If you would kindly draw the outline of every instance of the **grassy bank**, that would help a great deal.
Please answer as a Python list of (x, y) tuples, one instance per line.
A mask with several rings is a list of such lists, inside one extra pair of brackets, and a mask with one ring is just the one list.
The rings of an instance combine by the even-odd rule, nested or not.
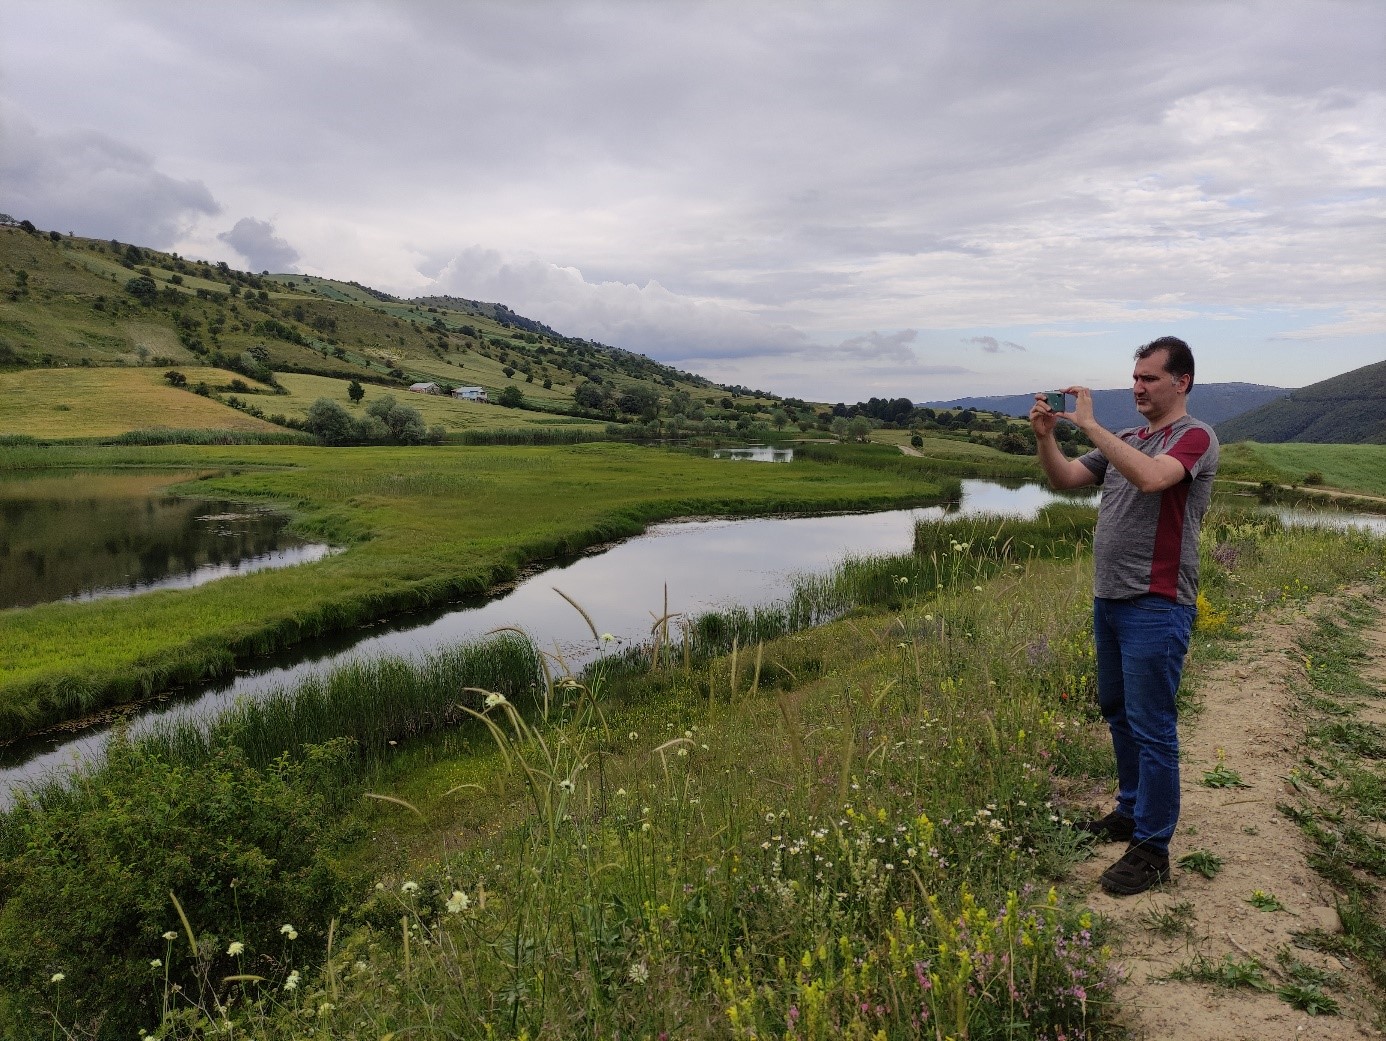
[[(1037, 524), (945, 524), (922, 529), (915, 554), (866, 564), (838, 581), (892, 597), (833, 623), (703, 657), (655, 654), (547, 686), (547, 719), (516, 691), (457, 691), (454, 702), (485, 718), (395, 746), (381, 741), (363, 769), (357, 742), (314, 744), (253, 767), (237, 736), (180, 754), (150, 745), (79, 788), (73, 801), (10, 815), (0, 833), (10, 900), (0, 915), (10, 1016), (54, 1014), (77, 1035), (126, 1036), (141, 1027), (184, 1038), (229, 1020), (243, 1036), (377, 1038), (393, 1033), (446, 1037), (895, 1037), (942, 1032), (960, 1037), (1112, 1037), (1103, 936), (1061, 884), (1075, 849), (1063, 826), (1062, 791), (1105, 782), (1111, 759), (1091, 713), (1090, 568), (1074, 513)], [(1383, 544), (1357, 534), (1284, 530), (1274, 521), (1214, 514), (1203, 549), (1207, 599), (1191, 672), (1267, 604), (1301, 601), (1349, 581), (1386, 579)], [(135, 975), (126, 1017), (96, 1027), (92, 989), (113, 972)], [(249, 871), (257, 841), (272, 850), (285, 828), (300, 840), (283, 869)], [(423, 669), (341, 681), (404, 690), (433, 683)], [(189, 867), (214, 901), (181, 918), (194, 887)], [(117, 923), (81, 908), (138, 907), (140, 914)], [(286, 807), (316, 813), (292, 829)], [(117, 875), (94, 869), (109, 857), (127, 869)], [(255, 830), (237, 826), (241, 814), (271, 823)], [(115, 820), (123, 842), (102, 845)], [(126, 884), (124, 904), (102, 890)], [(100, 937), (113, 962), (93, 958)]]
[(568, 446), (320, 449), (292, 446), (100, 448), (9, 448), (0, 457), (0, 467), (12, 474), (81, 467), (195, 469), (211, 474), (187, 489), (191, 494), (281, 504), (294, 513), (297, 533), (348, 547), (348, 551), (311, 565), (231, 578), (191, 590), (155, 592), (124, 600), (50, 604), (5, 612), (0, 632), (0, 735), (13, 736), (102, 707), (230, 671), (236, 661), (400, 612), (445, 603), (514, 578), (521, 566), (641, 531), (651, 521), (692, 514), (736, 515), (871, 508), (928, 503), (956, 495), (956, 484), (918, 467), (905, 471), (798, 463), (787, 466), (753, 467), (627, 445), (594, 444)]
[(1220, 478), (1299, 486), (1310, 485), (1374, 496), (1386, 496), (1386, 445), (1268, 444), (1240, 442), (1224, 447), (1220, 469)]

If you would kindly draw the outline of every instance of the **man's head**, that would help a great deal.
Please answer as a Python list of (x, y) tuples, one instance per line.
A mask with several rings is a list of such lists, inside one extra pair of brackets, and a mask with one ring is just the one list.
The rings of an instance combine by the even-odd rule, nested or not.
[(1174, 378), (1188, 376), (1188, 381), (1183, 391), (1186, 395), (1191, 392), (1194, 382), (1195, 364), (1191, 349), (1185, 341), (1173, 336), (1164, 336), (1137, 348), (1134, 356), (1137, 361), (1148, 359), (1160, 352), (1164, 352), (1163, 369)]
[(1133, 375), (1133, 391), (1137, 410), (1150, 422), (1157, 424), (1167, 422), (1185, 413), (1187, 396), (1192, 387), (1194, 379), (1194, 360), (1188, 345), (1176, 337), (1162, 337), (1143, 346), (1135, 352), (1136, 365)]

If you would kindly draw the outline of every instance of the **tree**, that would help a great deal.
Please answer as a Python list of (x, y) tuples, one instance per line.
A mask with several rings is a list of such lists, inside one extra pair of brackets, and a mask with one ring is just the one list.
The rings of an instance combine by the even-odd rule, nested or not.
[(316, 400), (311, 405), (305, 418), (305, 428), (328, 444), (340, 444), (356, 439), (358, 432), (357, 425), (350, 414), (337, 403), (324, 397)]
[(837, 416), (832, 420), (831, 427), (832, 433), (840, 439), (844, 437), (848, 434), (848, 420), (842, 416)]
[(522, 391), (513, 384), (504, 388), (501, 392), (498, 398), (498, 403), (504, 407), (515, 408), (521, 407), (524, 403), (524, 397)]
[(164, 378), (172, 387), (184, 387), (187, 383), (186, 375), (176, 370), (170, 370), (164, 373)]
[(851, 437), (858, 441), (866, 441), (872, 428), (870, 420), (864, 416), (858, 416), (848, 421), (848, 432)]
[(360, 382), (353, 379), (350, 383), (348, 389), (348, 396), (353, 404), (359, 404), (365, 395), (364, 389)]
[(130, 279), (125, 286), (126, 291), (140, 303), (146, 306), (152, 305), (157, 297), (157, 285), (151, 276), (145, 275), (139, 275)]
[(400, 444), (417, 444), (422, 442), (428, 434), (420, 412), (411, 406), (398, 404), (391, 395), (383, 395), (367, 407), (367, 414), (380, 420), (385, 425), (390, 439)]

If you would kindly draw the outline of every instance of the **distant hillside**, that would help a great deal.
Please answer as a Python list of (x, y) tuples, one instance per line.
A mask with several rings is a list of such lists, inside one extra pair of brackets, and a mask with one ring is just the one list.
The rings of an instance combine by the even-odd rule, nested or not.
[(1386, 359), (1292, 392), (1285, 398), (1216, 425), (1219, 438), (1225, 442), (1250, 440), (1266, 443), (1298, 442), (1303, 443), (1386, 444)]
[[(718, 435), (792, 423), (805, 427), (825, 425), (832, 416), (806, 403), (743, 387), (720, 385), (629, 351), (562, 334), (501, 304), (441, 296), (408, 300), (353, 282), (307, 275), (251, 273), (130, 244), (41, 230), (0, 214), (0, 371), (45, 370), (56, 388), (73, 386), (61, 374), (76, 367), (223, 370), (227, 375), (206, 381), (215, 401), (232, 407), (199, 415), (216, 430), (240, 420), (221, 388), (237, 375), (274, 387), (273, 373), (296, 373), (336, 379), (344, 401), (349, 380), (401, 392), (414, 383), (436, 383), (445, 393), (457, 386), (482, 386), (493, 401), (568, 418), (593, 419)], [(158, 410), (126, 413), (131, 429), (161, 422)], [(272, 423), (283, 410), (271, 401), (263, 409)], [(63, 401), (65, 409), (85, 408), (84, 401)]]
[[(1196, 384), (1190, 399), (1190, 412), (1197, 418), (1214, 426), (1273, 401), (1281, 399), (1292, 392), (1283, 388), (1243, 383), (1222, 383), (1218, 384)], [(1131, 390), (1127, 389), (1094, 390), (1093, 395), (1095, 417), (1105, 427), (1112, 430), (1141, 425), (1144, 421), (1135, 408)], [(931, 407), (982, 409), (1020, 417), (1027, 416), (1034, 401), (1033, 394), (961, 398), (950, 401), (924, 403)]]

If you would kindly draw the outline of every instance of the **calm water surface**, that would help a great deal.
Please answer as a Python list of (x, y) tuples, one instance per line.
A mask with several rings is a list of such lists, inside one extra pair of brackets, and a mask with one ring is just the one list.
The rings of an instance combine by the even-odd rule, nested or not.
[[(171, 717), (215, 715), (237, 699), (294, 684), (310, 673), (332, 669), (352, 657), (391, 654), (421, 656), (450, 643), (476, 639), (498, 628), (513, 626), (526, 630), (542, 650), (577, 668), (604, 652), (648, 639), (653, 618), (663, 613), (667, 588), (669, 610), (695, 615), (712, 609), (773, 603), (789, 596), (795, 574), (825, 571), (847, 556), (908, 552), (917, 522), (955, 515), (982, 513), (1030, 515), (1057, 496), (1035, 483), (1007, 487), (988, 481), (963, 481), (963, 498), (957, 506), (816, 517), (693, 520), (654, 525), (643, 535), (542, 570), (497, 598), (443, 611), (422, 614), (296, 648), (287, 654), (253, 663), (236, 677), (140, 711), (131, 728), (137, 733)], [(0, 748), (0, 792), (72, 762), (99, 754), (108, 737), (108, 727), (92, 727), (76, 736), (61, 734)], [(585, 620), (554, 589), (576, 599), (610, 641), (594, 640)]]
[[(774, 603), (789, 596), (795, 574), (826, 571), (845, 557), (907, 552), (917, 523), (953, 515), (990, 514), (1029, 516), (1059, 498), (1042, 485), (963, 481), (963, 498), (957, 506), (818, 517), (693, 520), (654, 525), (643, 535), (546, 568), (496, 598), (394, 620), (368, 630), (342, 634), (255, 663), (234, 678), (140, 711), (131, 727), (136, 733), (172, 717), (209, 718), (239, 699), (294, 684), (312, 672), (330, 670), (353, 657), (392, 654), (420, 656), (451, 643), (476, 639), (500, 627), (519, 627), (529, 634), (542, 650), (575, 669), (606, 651), (648, 639), (653, 619), (668, 610), (694, 615), (713, 609)], [(0, 802), (9, 790), (77, 760), (99, 755), (109, 735), (105, 728), (92, 727), (74, 738), (66, 735), (0, 748)], [(1270, 509), (1288, 523), (1357, 526), (1386, 535), (1386, 518), (1322, 511)], [(594, 640), (585, 620), (555, 590), (576, 599), (610, 641)]]
[(65, 476), (0, 480), (0, 609), (64, 600), (83, 600), (127, 596), (155, 589), (188, 588), (227, 576), (315, 561), (332, 551), (329, 546), (307, 543), (284, 532), (290, 518), (281, 512), (231, 502), (193, 499), (170, 494), (162, 489), (194, 475), (73, 473)]

